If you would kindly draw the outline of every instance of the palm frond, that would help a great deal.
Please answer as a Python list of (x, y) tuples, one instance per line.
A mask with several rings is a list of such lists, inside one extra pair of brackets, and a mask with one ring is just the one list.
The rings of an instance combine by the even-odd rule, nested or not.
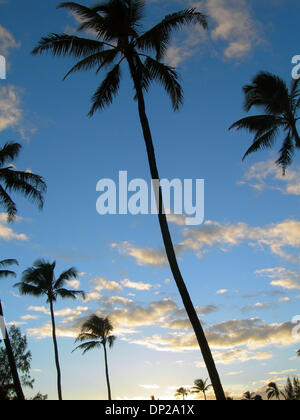
[(16, 158), (19, 154), (22, 147), (19, 143), (15, 143), (9, 142), (11, 143), (6, 143), (0, 150), (0, 166), (3, 166), (5, 163), (10, 162)]
[(11, 191), (19, 192), (21, 193), (32, 202), (37, 204), (40, 209), (44, 208), (43, 207), (44, 201), (44, 194), (47, 188), (45, 182), (41, 176), (28, 172), (17, 171), (10, 168), (6, 168), (4, 169), (0, 169), (0, 180), (3, 180), (5, 183), (5, 188)]
[(6, 211), (7, 213), (7, 218), (8, 222), (10, 222), (14, 220), (16, 216), (17, 212), (17, 208), (16, 205), (9, 195), (1, 185), (0, 186), (0, 205), (2, 205)]
[(149, 73), (151, 79), (156, 81), (160, 83), (166, 91), (170, 97), (174, 111), (178, 110), (180, 106), (183, 102), (183, 94), (182, 89), (178, 81), (178, 76), (175, 69), (149, 57), (148, 56), (145, 62), (145, 66)]
[(77, 270), (73, 267), (71, 267), (71, 268), (67, 270), (60, 274), (54, 285), (54, 289), (57, 289), (62, 287), (65, 283), (67, 281), (71, 279), (76, 278), (78, 274)]
[(260, 136), (256, 136), (252, 145), (247, 151), (244, 156), (243, 159), (244, 161), (248, 155), (263, 149), (272, 147), (275, 141), (277, 133), (278, 133), (278, 129), (276, 126), (275, 128), (268, 131), (264, 134)]
[(92, 333), (85, 332), (81, 332), (76, 339), (75, 342), (82, 342), (88, 340), (99, 340), (99, 339), (98, 335), (91, 332)]
[(0, 279), (4, 277), (8, 277), (11, 276), (16, 277), (16, 273), (12, 271), (8, 270), (0, 270)]
[(166, 52), (170, 39), (171, 33), (182, 28), (183, 26), (193, 24), (200, 24), (204, 29), (208, 29), (207, 17), (203, 14), (199, 12), (194, 8), (189, 8), (166, 16), (161, 22), (139, 37), (136, 41), (137, 48), (147, 51), (155, 51), (157, 60), (161, 60)]
[(254, 116), (246, 117), (234, 123), (228, 130), (236, 129), (237, 130), (246, 129), (250, 132), (260, 132), (262, 133), (273, 128), (277, 125), (281, 125), (283, 120), (279, 117), (272, 115), (256, 115)]
[(18, 261), (15, 259), (7, 259), (0, 261), (0, 267), (3, 267), (15, 265), (19, 265)]
[(88, 116), (93, 116), (97, 110), (101, 110), (108, 106), (112, 103), (114, 98), (117, 94), (119, 89), (121, 73), (119, 64), (117, 64), (107, 75), (100, 86), (95, 93), (92, 98), (92, 102), (93, 104)]
[(282, 167), (283, 171), (283, 175), (285, 175), (287, 167), (291, 165), (293, 156), (295, 151), (295, 148), (291, 137), (289, 133), (285, 139), (282, 147), (279, 153), (280, 153), (280, 157), (279, 158), (276, 162), (276, 164)]
[(105, 44), (96, 40), (78, 37), (65, 34), (56, 34), (54, 33), (40, 39), (38, 46), (32, 51), (33, 55), (41, 54), (45, 52), (51, 52), (55, 56), (61, 56), (70, 55), (76, 58), (83, 57), (99, 52), (103, 50)]
[(111, 64), (116, 57), (119, 52), (117, 49), (113, 49), (109, 50), (106, 50), (96, 53), (85, 58), (74, 65), (68, 72), (64, 77), (63, 80), (65, 80), (70, 74), (84, 70), (89, 70), (97, 66), (97, 73), (104, 67), (107, 65)]
[(18, 288), (21, 295), (29, 295), (39, 297), (45, 294), (45, 291), (38, 287), (33, 285), (22, 282), (21, 282), (14, 284), (14, 287)]
[(116, 340), (116, 336), (111, 335), (107, 337), (108, 345), (109, 343), (109, 348), (112, 348)]
[(63, 299), (72, 299), (74, 300), (78, 298), (78, 296), (81, 296), (84, 300), (85, 296), (85, 292), (83, 291), (68, 290), (63, 288), (60, 288), (55, 290), (55, 294), (56, 294)]
[(268, 114), (274, 114), (276, 115), (281, 114), (289, 109), (289, 92), (284, 80), (277, 76), (267, 72), (260, 72), (253, 80), (251, 85), (247, 85), (243, 88), (245, 96), (245, 100), (244, 107), (247, 112), (250, 111), (253, 106), (263, 107)]
[(97, 348), (101, 347), (101, 344), (102, 343), (93, 341), (91, 342), (84, 343), (76, 347), (73, 351), (73, 352), (78, 350), (82, 350), (83, 351), (83, 355), (87, 352), (96, 348)]

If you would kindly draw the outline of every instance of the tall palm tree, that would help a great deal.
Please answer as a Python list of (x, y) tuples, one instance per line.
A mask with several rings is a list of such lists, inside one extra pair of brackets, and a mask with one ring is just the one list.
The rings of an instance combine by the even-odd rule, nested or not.
[[(159, 82), (170, 96), (174, 110), (178, 110), (182, 104), (183, 98), (182, 89), (178, 81), (178, 76), (174, 68), (166, 65), (162, 62), (169, 44), (172, 32), (192, 24), (200, 24), (203, 28), (207, 28), (207, 17), (193, 8), (183, 10), (166, 16), (162, 21), (146, 32), (141, 33), (141, 21), (144, 16), (145, 0), (109, 0), (100, 2), (95, 6), (90, 8), (73, 2), (62, 3), (59, 7), (68, 9), (75, 13), (81, 22), (77, 31), (91, 30), (96, 36), (92, 39), (64, 34), (52, 34), (41, 39), (37, 47), (33, 50), (33, 54), (50, 52), (55, 56), (71, 56), (79, 60), (66, 75), (65, 78), (75, 72), (95, 68), (97, 73), (109, 66), (109, 71), (95, 93), (92, 99), (92, 105), (89, 115), (93, 116), (96, 111), (103, 109), (111, 104), (119, 91), (121, 76), (121, 64), (127, 62), (130, 74), (134, 84), (135, 98), (138, 103), (138, 110), (148, 158), (152, 181), (160, 179), (156, 161), (149, 121), (147, 117), (144, 95), (149, 90), (151, 82)], [(219, 376), (207, 341), (201, 324), (187, 289), (179, 268), (164, 209), (160, 185), (158, 185), (157, 198), (159, 223), (167, 256), (171, 270), (189, 318), (195, 332), (217, 399), (225, 401), (225, 396)]]
[(273, 399), (271, 398), (275, 398), (279, 401), (281, 396), (285, 397), (284, 393), (280, 390), (275, 382), (272, 382), (268, 384), (267, 389), (267, 396), (268, 400)]
[(246, 117), (234, 123), (230, 128), (242, 129), (246, 129), (255, 135), (251, 146), (244, 155), (244, 159), (250, 154), (259, 150), (273, 147), (277, 137), (283, 136), (283, 143), (279, 153), (279, 157), (276, 163), (282, 167), (284, 175), (287, 167), (292, 163), (293, 156), (296, 148), (300, 148), (300, 138), (297, 129), (297, 121), (299, 120), (300, 100), (300, 92), (298, 88), (299, 80), (293, 80), (290, 89), (289, 89), (284, 80), (277, 76), (266, 72), (261, 72), (255, 76), (251, 84), (244, 87), (245, 100), (244, 107), (247, 113), (254, 107), (264, 110), (264, 114)]
[(43, 207), (43, 195), (46, 191), (46, 185), (42, 177), (27, 171), (17, 171), (12, 163), (18, 156), (22, 147), (19, 143), (6, 143), (0, 150), (0, 205), (2, 205), (6, 211), (8, 216), (8, 220), (10, 221), (14, 220), (17, 213), (17, 207), (10, 195), (11, 192), (19, 192), (32, 201), (37, 203), (40, 209)]
[(73, 267), (61, 273), (57, 279), (55, 276), (55, 270), (56, 262), (51, 263), (40, 259), (35, 262), (33, 266), (24, 271), (22, 277), (22, 281), (14, 285), (16, 286), (22, 295), (29, 295), (37, 297), (45, 296), (50, 307), (51, 320), (52, 326), (52, 333), (57, 373), (57, 378), (58, 398), (62, 401), (61, 373), (56, 335), (56, 330), (54, 308), (54, 304), (58, 298), (67, 299), (65, 298), (75, 299), (79, 296), (85, 297), (84, 291), (69, 290), (65, 288), (66, 281), (76, 278), (78, 272)]
[(82, 342), (83, 344), (76, 347), (74, 351), (78, 350), (83, 350), (83, 354), (89, 351), (94, 349), (103, 347), (104, 352), (106, 377), (108, 393), (108, 399), (111, 400), (111, 389), (110, 384), (108, 364), (107, 355), (107, 345), (110, 349), (116, 340), (115, 336), (111, 334), (113, 330), (113, 326), (108, 318), (101, 318), (96, 315), (91, 315), (88, 319), (82, 326), (81, 332), (78, 337), (76, 342)]
[[(14, 385), (15, 390), (18, 400), (25, 400), (16, 364), (15, 359), (10, 341), (9, 335), (6, 328), (3, 315), (2, 303), (0, 298), (0, 316), (1, 328), (4, 342), (10, 367)], [(0, 261), (0, 279), (10, 276), (16, 277), (16, 273), (10, 270), (5, 269), (5, 267), (13, 265), (18, 265), (18, 261), (14, 259), (8, 259)]]
[(190, 392), (187, 388), (181, 387), (180, 388), (176, 390), (175, 395), (175, 397), (182, 397), (183, 401), (184, 400), (186, 399), (184, 398), (188, 396)]
[(192, 389), (192, 393), (198, 394), (203, 393), (205, 401), (206, 399), (207, 401), (206, 393), (212, 385), (211, 384), (207, 384), (208, 380), (207, 378), (204, 382), (202, 379), (198, 379), (194, 381), (194, 385)]

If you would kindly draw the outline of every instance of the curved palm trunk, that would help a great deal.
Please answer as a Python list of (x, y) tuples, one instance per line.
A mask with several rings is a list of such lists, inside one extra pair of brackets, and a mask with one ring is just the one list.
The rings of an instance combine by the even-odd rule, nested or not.
[(57, 341), (56, 336), (56, 330), (54, 314), (53, 306), (53, 302), (51, 300), (50, 303), (51, 320), (52, 324), (52, 333), (54, 346), (55, 360), (57, 372), (57, 379), (58, 397), (60, 401), (62, 401), (62, 397), (61, 380), (61, 373), (59, 360), (58, 349)]
[(18, 373), (14, 356), (9, 337), (7, 330), (5, 326), (3, 316), (3, 312), (1, 300), (0, 301), (0, 317), (2, 317), (3, 323), (3, 337), (4, 341), (10, 368), (13, 380), (15, 390), (17, 397), (18, 400), (25, 400), (24, 394), (22, 388)]
[(108, 400), (112, 401), (111, 394), (110, 382), (109, 375), (108, 366), (107, 353), (106, 346), (104, 343), (103, 347), (104, 349), (105, 365), (106, 377), (108, 393)]
[[(167, 256), (170, 267), (177, 286), (190, 321), (192, 325), (206, 365), (217, 400), (226, 400), (225, 394), (221, 383), (220, 378), (213, 359), (212, 354), (199, 319), (190, 297), (179, 268), (166, 217), (163, 211), (162, 192), (159, 185), (159, 210), (158, 215), (160, 227)], [(138, 75), (132, 58), (128, 58), (128, 61), (135, 88), (137, 94), (139, 115), (144, 137), (148, 158), (152, 180), (160, 180), (156, 160), (150, 127), (146, 112), (145, 103), (142, 89), (140, 83), (140, 79)]]
[(203, 390), (204, 398), (205, 402), (207, 400), (206, 396), (206, 392), (204, 391)]

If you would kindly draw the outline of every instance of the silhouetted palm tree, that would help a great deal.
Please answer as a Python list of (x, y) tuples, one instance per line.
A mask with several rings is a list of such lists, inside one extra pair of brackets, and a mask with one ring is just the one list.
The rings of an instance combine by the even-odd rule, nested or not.
[(79, 349), (83, 350), (83, 354), (89, 351), (94, 349), (103, 347), (104, 351), (106, 376), (108, 393), (108, 399), (111, 400), (111, 392), (109, 375), (107, 355), (107, 344), (111, 349), (116, 339), (116, 337), (112, 335), (113, 327), (108, 318), (101, 318), (96, 315), (91, 315), (88, 319), (82, 326), (81, 332), (77, 338), (76, 342), (85, 342), (77, 347), (76, 347), (74, 351)]
[(207, 378), (204, 382), (202, 379), (198, 379), (194, 381), (194, 385), (191, 392), (196, 394), (203, 393), (205, 401), (207, 399), (206, 394), (206, 393), (212, 385), (211, 384), (207, 384), (208, 380)]
[[(144, 16), (145, 0), (110, 0), (100, 2), (95, 6), (90, 8), (73, 2), (62, 3), (59, 7), (67, 8), (77, 15), (80, 21), (79, 31), (92, 30), (96, 38), (90, 39), (64, 34), (52, 34), (41, 39), (38, 46), (33, 50), (33, 54), (49, 52), (56, 56), (67, 55), (81, 60), (71, 68), (65, 77), (74, 72), (96, 68), (97, 73), (107, 67), (111, 68), (92, 98), (93, 103), (89, 115), (92, 116), (97, 110), (101, 110), (110, 105), (119, 91), (121, 76), (121, 63), (127, 62), (135, 91), (135, 98), (138, 102), (138, 110), (146, 147), (152, 180), (160, 180), (158, 172), (150, 127), (146, 112), (144, 93), (149, 90), (151, 82), (158, 82), (165, 88), (171, 99), (174, 110), (178, 110), (183, 100), (182, 91), (175, 69), (162, 63), (166, 51), (169, 44), (171, 33), (187, 25), (200, 24), (203, 28), (207, 28), (207, 17), (193, 8), (177, 12), (167, 16), (159, 23), (149, 30), (141, 34), (141, 20)], [(169, 264), (189, 318), (194, 330), (218, 400), (225, 400), (225, 394), (208, 344), (204, 332), (180, 271), (176, 257), (163, 205), (161, 187), (157, 191), (158, 217), (163, 239)], [(151, 53), (155, 53), (155, 57), (151, 57)]]
[(248, 391), (244, 393), (243, 396), (243, 400), (255, 400), (256, 395), (255, 395), (249, 391)]
[[(10, 341), (9, 335), (6, 328), (3, 315), (3, 311), (1, 299), (0, 300), (0, 316), (1, 328), (5, 346), (10, 367), (14, 385), (15, 390), (18, 400), (25, 400), (16, 364), (15, 359)], [(0, 279), (10, 276), (16, 277), (16, 273), (10, 270), (5, 269), (5, 267), (13, 265), (18, 265), (18, 261), (14, 259), (8, 259), (0, 261)]]
[(300, 357), (300, 348), (297, 352), (298, 357)]
[(188, 396), (190, 392), (187, 388), (181, 387), (180, 388), (176, 390), (175, 395), (175, 397), (182, 397), (183, 401), (184, 400), (186, 399), (184, 398)]
[(279, 401), (281, 396), (285, 397), (284, 393), (280, 390), (275, 382), (272, 382), (268, 384), (267, 389), (267, 396), (268, 400), (273, 399), (271, 398), (275, 398)]
[(52, 334), (54, 346), (55, 360), (57, 372), (57, 378), (58, 398), (62, 401), (61, 374), (56, 334), (56, 330), (54, 308), (54, 304), (58, 298), (67, 299), (65, 298), (75, 299), (79, 296), (85, 297), (84, 291), (69, 290), (65, 288), (66, 281), (77, 277), (77, 271), (73, 267), (60, 274), (60, 275), (57, 279), (54, 273), (56, 262), (50, 263), (43, 260), (37, 260), (34, 265), (23, 272), (22, 281), (14, 285), (19, 288), (19, 290), (22, 295), (29, 295), (37, 297), (45, 296), (50, 307), (51, 320), (52, 326)]
[(284, 80), (277, 76), (266, 72), (260, 72), (253, 80), (251, 85), (247, 85), (243, 88), (245, 96), (245, 100), (244, 109), (248, 112), (254, 107), (264, 110), (265, 113), (261, 115), (250, 116), (242, 119), (233, 124), (230, 128), (242, 129), (246, 129), (251, 133), (255, 134), (253, 143), (244, 156), (244, 160), (249, 154), (265, 148), (271, 148), (279, 135), (283, 135), (283, 144), (280, 151), (280, 155), (276, 163), (282, 167), (284, 174), (288, 165), (292, 164), (292, 159), (296, 148), (300, 148), (300, 138), (297, 129), (297, 121), (299, 120), (300, 98), (300, 92), (298, 88), (299, 80), (293, 80), (290, 90), (287, 86)]
[(16, 170), (12, 163), (18, 156), (22, 146), (17, 143), (6, 143), (0, 150), (0, 202), (6, 211), (8, 216), (8, 220), (11, 221), (15, 218), (17, 211), (16, 205), (9, 194), (15, 191), (23, 194), (24, 196), (32, 201), (37, 203), (40, 209), (43, 207), (43, 195), (46, 190), (46, 185), (43, 178), (28, 171), (23, 172)]

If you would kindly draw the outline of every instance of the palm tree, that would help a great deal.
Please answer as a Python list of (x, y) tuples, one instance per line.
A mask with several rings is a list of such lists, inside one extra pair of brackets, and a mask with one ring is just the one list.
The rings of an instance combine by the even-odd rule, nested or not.
[(22, 193), (24, 196), (32, 201), (37, 203), (40, 209), (43, 207), (43, 195), (46, 191), (46, 185), (43, 178), (28, 171), (23, 172), (16, 170), (12, 163), (18, 156), (22, 146), (17, 143), (6, 143), (0, 150), (0, 202), (6, 210), (8, 216), (8, 220), (11, 221), (15, 219), (17, 212), (16, 204), (12, 199), (9, 193), (14, 191)]
[(197, 393), (195, 394), (203, 393), (205, 401), (206, 399), (207, 401), (206, 394), (206, 393), (212, 385), (211, 384), (207, 384), (208, 380), (207, 378), (204, 382), (202, 379), (198, 379), (194, 381), (194, 385), (192, 389), (192, 393)]
[(298, 357), (300, 357), (300, 348), (297, 352)]
[[(52, 34), (41, 39), (37, 47), (33, 50), (33, 54), (50, 52), (55, 56), (71, 56), (80, 60), (71, 69), (64, 78), (74, 72), (96, 68), (97, 73), (110, 66), (109, 71), (93, 96), (89, 115), (93, 116), (96, 111), (103, 109), (111, 104), (119, 91), (121, 76), (121, 64), (127, 62), (130, 74), (133, 81), (138, 108), (152, 179), (154, 184), (160, 180), (149, 122), (147, 116), (144, 95), (150, 87), (151, 82), (158, 82), (163, 86), (171, 98), (173, 109), (178, 110), (182, 104), (183, 98), (182, 89), (178, 81), (178, 76), (174, 68), (166, 65), (162, 62), (169, 43), (172, 32), (188, 25), (195, 24), (200, 24), (203, 28), (207, 28), (207, 20), (206, 16), (192, 8), (168, 15), (159, 23), (149, 30), (141, 34), (141, 20), (144, 16), (145, 0), (109, 0), (100, 2), (95, 6), (90, 8), (73, 2), (62, 3), (58, 8), (67, 8), (77, 15), (81, 22), (78, 31), (94, 31), (94, 40), (66, 34)], [(160, 185), (158, 185), (157, 198), (159, 222), (168, 261), (184, 305), (201, 349), (217, 399), (225, 401), (225, 396), (219, 376), (207, 341), (201, 324), (187, 289), (179, 268), (164, 209)]]
[(176, 390), (175, 395), (175, 397), (182, 397), (183, 401), (184, 400), (186, 399), (184, 398), (188, 396), (190, 392), (187, 388), (181, 387), (180, 388)]
[(59, 400), (62, 400), (61, 378), (61, 373), (59, 359), (58, 348), (56, 336), (56, 330), (54, 310), (54, 304), (58, 298), (67, 299), (65, 298), (75, 299), (79, 296), (85, 297), (84, 291), (67, 290), (65, 286), (66, 281), (77, 277), (77, 271), (73, 267), (60, 274), (58, 278), (55, 277), (55, 270), (56, 262), (50, 263), (41, 259), (36, 261), (33, 266), (24, 271), (22, 277), (22, 281), (14, 285), (19, 288), (19, 290), (22, 295), (29, 295), (37, 297), (45, 296), (50, 307), (51, 320), (52, 326), (52, 334), (54, 346), (55, 360), (57, 372), (57, 380), (58, 396)]
[(111, 349), (116, 339), (115, 335), (111, 335), (113, 330), (113, 326), (108, 318), (101, 318), (96, 315), (91, 315), (85, 323), (82, 326), (81, 332), (77, 338), (76, 342), (82, 342), (84, 343), (76, 347), (74, 351), (78, 349), (83, 350), (83, 354), (93, 349), (99, 348), (103, 347), (104, 352), (106, 376), (108, 393), (108, 399), (111, 400), (111, 392), (109, 375), (107, 355), (107, 344)]
[[(4, 320), (1, 299), (0, 300), (0, 316), (1, 328), (6, 350), (14, 385), (15, 390), (18, 400), (25, 400), (16, 364), (15, 359), (10, 341), (9, 335), (6, 328)], [(12, 276), (16, 276), (15, 272), (5, 269), (5, 267), (13, 265), (18, 265), (18, 261), (14, 259), (8, 259), (0, 261), (0, 267), (3, 269), (0, 269), (0, 279), (5, 277)]]
[(244, 108), (247, 113), (254, 107), (264, 110), (265, 114), (246, 117), (233, 124), (230, 128), (242, 129), (246, 129), (255, 135), (252, 146), (247, 151), (243, 159), (252, 153), (265, 148), (271, 148), (274, 144), (279, 134), (283, 136), (283, 144), (276, 162), (283, 170), (284, 175), (286, 169), (292, 162), (293, 156), (296, 148), (300, 148), (300, 138), (297, 129), (298, 114), (300, 106), (300, 92), (298, 88), (299, 79), (293, 81), (289, 90), (284, 80), (277, 76), (266, 72), (260, 72), (253, 80), (251, 85), (247, 85), (243, 88), (245, 96)]
[(252, 393), (249, 391), (248, 391), (244, 393), (243, 396), (243, 400), (255, 400), (255, 398), (256, 396)]
[(275, 398), (279, 401), (281, 396), (285, 397), (284, 393), (281, 391), (280, 390), (275, 382), (272, 382), (268, 384), (267, 389), (267, 396), (268, 400), (273, 399), (271, 398)]

